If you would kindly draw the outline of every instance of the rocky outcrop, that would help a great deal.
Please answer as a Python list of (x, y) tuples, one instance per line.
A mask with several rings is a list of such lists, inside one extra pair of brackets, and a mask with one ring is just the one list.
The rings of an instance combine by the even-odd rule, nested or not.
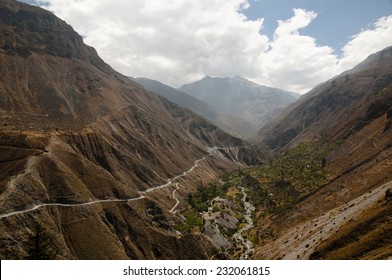
[(0, 42), (0, 47), (2, 51), (9, 55), (14, 55), (26, 58), (30, 57), (34, 53), (56, 56), (70, 59), (74, 58), (89, 62), (99, 69), (108, 71), (110, 67), (100, 59), (94, 49), (84, 44), (81, 36), (74, 31), (72, 27), (51, 13), (36, 7), (10, 0), (1, 0), (0, 16), (2, 24), (2, 39)]

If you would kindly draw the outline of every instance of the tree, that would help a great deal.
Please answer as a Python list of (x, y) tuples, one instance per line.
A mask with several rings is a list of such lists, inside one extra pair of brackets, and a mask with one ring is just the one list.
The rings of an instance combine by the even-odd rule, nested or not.
[(41, 224), (37, 223), (35, 226), (33, 231), (30, 235), (27, 242), (28, 248), (28, 255), (25, 259), (32, 260), (51, 260), (55, 259), (58, 253), (58, 249), (53, 242), (53, 237), (45, 230)]
[(195, 207), (194, 198), (191, 192), (190, 194), (189, 192), (188, 197), (188, 204), (192, 207), (194, 208)]

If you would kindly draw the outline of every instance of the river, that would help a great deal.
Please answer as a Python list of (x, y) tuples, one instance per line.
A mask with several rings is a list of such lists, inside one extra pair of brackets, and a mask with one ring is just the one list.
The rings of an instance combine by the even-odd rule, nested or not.
[(254, 244), (248, 239), (243, 237), (242, 233), (249, 230), (254, 227), (254, 224), (252, 218), (252, 214), (255, 210), (255, 208), (252, 204), (247, 201), (247, 194), (244, 187), (238, 187), (240, 188), (243, 195), (242, 200), (244, 208), (244, 218), (247, 223), (245, 227), (241, 228), (238, 232), (233, 235), (233, 237), (236, 241), (238, 243), (242, 244), (242, 245), (245, 249), (240, 258), (241, 260), (245, 260), (249, 258), (250, 254), (253, 252), (254, 248)]

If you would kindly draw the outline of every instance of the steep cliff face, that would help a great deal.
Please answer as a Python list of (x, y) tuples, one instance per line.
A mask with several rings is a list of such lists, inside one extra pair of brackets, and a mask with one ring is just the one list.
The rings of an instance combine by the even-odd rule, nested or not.
[(26, 58), (30, 56), (34, 53), (45, 55), (51, 55), (64, 58), (75, 58), (92, 64), (101, 70), (106, 70), (110, 71), (110, 67), (100, 59), (94, 49), (84, 44), (81, 36), (75, 32), (71, 26), (47, 11), (36, 7), (22, 4), (15, 1), (3, 0), (1, 2), (0, 14), (2, 23), (1, 33), (2, 37), (0, 42), (2, 47), (2, 51), (10, 55), (15, 55)]
[(317, 141), (333, 147), (324, 157), (325, 169), (328, 175), (324, 185), (290, 209), (259, 221), (257, 235), (271, 238), (256, 251), (254, 258), (275, 258), (298, 259), (316, 258), (335, 259), (383, 259), (392, 257), (392, 241), (389, 234), (391, 227), (391, 201), (388, 195), (392, 186), (392, 166), (390, 160), (392, 153), (391, 107), (392, 103), (392, 47), (373, 55), (353, 69), (317, 87), (289, 108), (272, 123), (259, 133), (259, 138), (253, 139), (268, 146), (277, 153), (282, 153), (302, 143), (311, 143)]
[[(35, 223), (41, 223), (46, 230), (54, 236), (54, 243), (59, 249), (59, 258), (73, 259), (176, 258), (208, 258), (217, 250), (201, 236), (193, 234), (181, 236), (171, 227), (182, 218), (176, 210), (186, 207), (185, 199), (200, 181), (208, 181), (224, 170), (235, 168), (240, 165), (260, 163), (263, 159), (258, 150), (247, 143), (225, 133), (190, 111), (182, 108), (150, 92), (113, 70), (98, 57), (94, 49), (85, 45), (81, 37), (68, 25), (47, 11), (9, 0), (0, 0), (0, 138), (0, 240), (1, 244), (0, 255), (2, 259), (16, 259), (25, 257), (27, 253), (26, 241)], [(220, 153), (218, 147), (230, 147), (230, 152)]]

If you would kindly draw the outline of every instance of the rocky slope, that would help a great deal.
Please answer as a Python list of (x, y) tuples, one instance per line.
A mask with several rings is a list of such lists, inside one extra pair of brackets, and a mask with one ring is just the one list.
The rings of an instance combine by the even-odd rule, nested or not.
[(247, 80), (241, 77), (225, 78), (215, 78), (207, 76), (203, 79), (190, 84), (183, 85), (180, 90), (196, 98), (205, 102), (218, 111), (241, 118), (251, 123), (259, 129), (270, 121), (275, 116), (291, 103), (294, 102), (299, 95), (291, 92), (284, 91), (279, 89), (262, 86)]
[[(353, 69), (317, 87), (287, 109), (269, 125), (261, 131), (254, 140), (268, 146), (278, 154), (283, 154), (302, 143), (324, 143), (320, 150), (328, 146), (332, 148), (320, 158), (327, 178), (325, 183), (320, 186), (286, 210), (277, 212), (258, 221), (257, 229), (253, 233), (260, 238), (260, 244), (253, 258), (292, 259), (322, 258), (329, 259), (384, 259), (392, 257), (391, 220), (391, 209), (392, 167), (390, 159), (392, 154), (391, 112), (392, 108), (392, 47), (373, 55)], [(311, 164), (303, 170), (314, 168)], [(286, 173), (281, 173), (285, 176), (291, 176)], [(290, 183), (290, 177), (286, 178)]]
[(187, 108), (207, 119), (218, 127), (226, 131), (232, 135), (246, 139), (252, 136), (257, 132), (257, 128), (250, 122), (243, 119), (214, 110), (211, 106), (204, 102), (185, 93), (156, 81), (145, 78), (130, 78), (143, 86), (147, 89), (157, 93), (163, 96), (174, 103), (182, 107)]
[(26, 241), (37, 221), (54, 237), (53, 242), (59, 250), (58, 258), (71, 259), (181, 259), (208, 258), (217, 251), (203, 236), (192, 234), (179, 235), (171, 226), (183, 218), (172, 209), (181, 209), (184, 199), (196, 186), (198, 181), (208, 181), (222, 171), (242, 165), (260, 163), (262, 157), (257, 150), (238, 138), (232, 137), (189, 110), (182, 108), (151, 92), (113, 70), (98, 57), (94, 49), (85, 45), (82, 39), (70, 26), (47, 11), (11, 0), (0, 0), (0, 227), (1, 259), (23, 259), (27, 253)]

